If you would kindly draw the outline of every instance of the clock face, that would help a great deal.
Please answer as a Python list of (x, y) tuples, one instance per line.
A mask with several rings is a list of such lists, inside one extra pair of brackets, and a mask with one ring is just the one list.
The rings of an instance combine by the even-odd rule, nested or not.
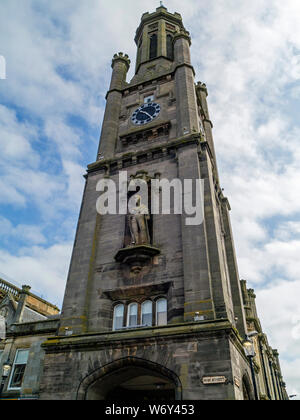
[(144, 125), (151, 122), (152, 121), (159, 115), (160, 111), (160, 105), (157, 104), (153, 102), (152, 103), (148, 103), (143, 105), (134, 112), (131, 118), (132, 122), (136, 125)]

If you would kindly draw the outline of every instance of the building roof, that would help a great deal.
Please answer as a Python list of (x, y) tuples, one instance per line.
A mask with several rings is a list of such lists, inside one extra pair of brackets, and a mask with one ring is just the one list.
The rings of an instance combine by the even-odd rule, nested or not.
[[(26, 302), (26, 307), (27, 309), (44, 317), (55, 316), (53, 315), (58, 315), (60, 311), (58, 307), (43, 299), (32, 293), (28, 292), (28, 296)], [(0, 279), (0, 304), (4, 298), (9, 294), (13, 297), (14, 301), (18, 302), (21, 295), (22, 291), (23, 290), (1, 278)]]

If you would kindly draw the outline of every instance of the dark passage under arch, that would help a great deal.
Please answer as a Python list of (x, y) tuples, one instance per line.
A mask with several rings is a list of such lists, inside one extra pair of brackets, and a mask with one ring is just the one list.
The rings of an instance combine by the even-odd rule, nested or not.
[(82, 381), (78, 393), (78, 399), (93, 400), (122, 401), (172, 401), (181, 399), (181, 385), (178, 377), (172, 372), (160, 365), (142, 359), (130, 358), (121, 359), (94, 372)]

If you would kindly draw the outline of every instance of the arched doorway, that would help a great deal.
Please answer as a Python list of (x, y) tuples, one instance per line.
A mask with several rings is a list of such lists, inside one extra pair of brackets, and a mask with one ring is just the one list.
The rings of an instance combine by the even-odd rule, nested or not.
[(94, 372), (82, 381), (78, 393), (78, 399), (93, 400), (124, 401), (169, 401), (181, 399), (181, 385), (178, 377), (174, 373), (160, 365), (142, 359), (130, 358), (121, 359)]

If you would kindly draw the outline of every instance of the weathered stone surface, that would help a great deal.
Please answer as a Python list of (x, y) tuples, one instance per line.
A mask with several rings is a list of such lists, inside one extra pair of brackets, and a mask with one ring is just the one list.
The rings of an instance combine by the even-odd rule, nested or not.
[[(87, 179), (64, 301), (59, 334), (42, 345), (45, 357), (40, 393), (41, 399), (107, 399), (115, 389), (129, 393), (134, 383), (136, 399), (145, 385), (155, 396), (157, 386), (165, 388), (176, 400), (227, 400), (253, 398), (249, 364), (243, 352), (242, 343), (246, 330), (244, 304), (239, 281), (227, 203), (220, 187), (212, 135), (212, 125), (208, 111), (206, 86), (202, 84), (195, 86), (194, 73), (190, 56), (190, 37), (183, 25), (180, 15), (168, 13), (163, 6), (153, 14), (144, 14), (136, 35), (138, 49), (136, 73), (131, 82), (127, 84), (128, 58), (122, 54), (114, 56), (112, 77), (102, 129), (100, 148), (97, 161), (88, 166)], [(149, 234), (149, 249), (156, 252), (144, 258), (127, 247), (128, 220), (125, 215), (99, 215), (96, 211), (97, 192), (96, 185), (104, 177), (118, 184), (120, 171), (127, 171), (128, 178), (142, 176), (149, 182), (154, 179), (204, 180), (204, 222), (196, 226), (186, 226), (185, 215), (174, 215), (174, 199), (170, 215), (154, 215), (148, 220)], [(160, 106), (161, 112), (149, 124), (134, 126), (130, 117), (151, 95)], [(132, 302), (138, 304), (137, 317), (141, 317), (141, 305), (146, 301), (152, 301), (152, 327), (136, 326), (125, 330)], [(156, 306), (159, 298), (167, 299), (167, 326), (158, 326)], [(114, 307), (124, 307), (120, 330), (112, 332)], [(221, 377), (226, 377), (225, 383), (207, 385), (203, 383), (203, 377)], [(150, 47), (153, 54), (153, 34), (157, 36), (157, 57), (150, 57)], [(168, 43), (173, 37), (172, 52)], [(137, 378), (148, 382), (143, 385)], [(29, 377), (28, 388), (33, 383)]]

